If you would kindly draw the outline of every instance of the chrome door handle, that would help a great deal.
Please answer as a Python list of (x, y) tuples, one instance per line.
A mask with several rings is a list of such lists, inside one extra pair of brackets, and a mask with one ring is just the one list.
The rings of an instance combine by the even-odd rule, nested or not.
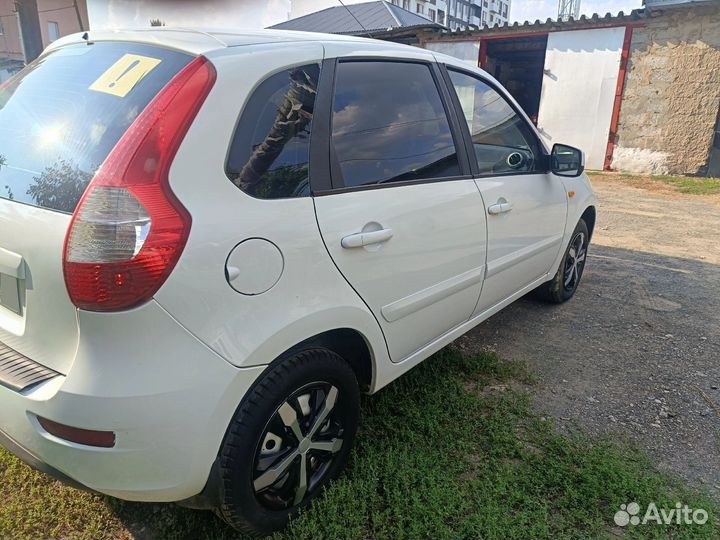
[(488, 213), (492, 215), (496, 215), (509, 212), (511, 211), (513, 207), (511, 203), (501, 198), (497, 203), (492, 205), (488, 207)]
[(341, 247), (348, 249), (378, 244), (386, 241), (392, 238), (393, 234), (392, 229), (384, 229), (376, 231), (363, 232), (350, 235), (342, 238), (341, 243)]

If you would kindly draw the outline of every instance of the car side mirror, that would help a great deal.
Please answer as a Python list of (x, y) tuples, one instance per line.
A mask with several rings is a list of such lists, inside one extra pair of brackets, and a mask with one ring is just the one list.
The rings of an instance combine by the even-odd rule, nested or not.
[(561, 144), (554, 144), (550, 157), (551, 171), (558, 176), (569, 177), (578, 177), (583, 173), (585, 166), (585, 157), (583, 151), (567, 145)]

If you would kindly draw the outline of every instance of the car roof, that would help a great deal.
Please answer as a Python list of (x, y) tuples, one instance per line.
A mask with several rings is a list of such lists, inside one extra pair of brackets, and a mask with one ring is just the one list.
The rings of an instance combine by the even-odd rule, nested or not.
[(487, 73), (477, 67), (457, 58), (425, 49), (381, 40), (352, 36), (311, 32), (268, 29), (258, 30), (234, 30), (225, 28), (219, 29), (169, 27), (151, 27), (147, 28), (96, 30), (68, 35), (55, 41), (46, 49), (45, 54), (55, 49), (75, 43), (111, 41), (137, 42), (169, 48), (196, 55), (203, 55), (213, 51), (235, 47), (279, 43), (315, 42), (320, 43), (340, 43), (357, 44), (359, 50), (392, 56), (396, 53), (405, 58), (434, 59), (439, 62), (481, 73), (493, 80)]
[(407, 50), (408, 46), (360, 37), (309, 32), (278, 30), (244, 30), (162, 27), (109, 30), (96, 30), (68, 35), (53, 42), (46, 51), (50, 51), (73, 43), (111, 41), (123, 41), (145, 43), (171, 48), (198, 55), (222, 48), (275, 43), (312, 42), (348, 42), (384, 44), (389, 50), (400, 48)]

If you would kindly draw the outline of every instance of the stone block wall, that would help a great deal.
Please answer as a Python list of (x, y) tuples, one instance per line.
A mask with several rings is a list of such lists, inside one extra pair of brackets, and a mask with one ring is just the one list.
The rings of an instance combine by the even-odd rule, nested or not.
[(707, 166), (720, 104), (720, 5), (714, 1), (710, 6), (698, 6), (652, 13), (644, 28), (635, 28), (631, 45), (631, 54), (622, 102), (615, 150), (613, 156), (612, 168), (619, 171), (664, 174), (704, 174)]

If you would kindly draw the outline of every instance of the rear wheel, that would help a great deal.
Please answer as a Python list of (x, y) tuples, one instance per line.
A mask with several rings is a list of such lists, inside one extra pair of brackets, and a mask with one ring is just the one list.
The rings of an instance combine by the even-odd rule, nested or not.
[(221, 449), (220, 466), (222, 478), (220, 516), (238, 531), (256, 535), (266, 534), (283, 528), (291, 517), (313, 500), (330, 481), (338, 477), (346, 465), (355, 434), (359, 415), (359, 388), (353, 370), (339, 355), (324, 349), (309, 349), (295, 353), (275, 363), (244, 399), (231, 424)]
[(584, 271), (589, 241), (589, 231), (584, 220), (580, 219), (574, 231), (556, 274), (552, 280), (540, 286), (535, 292), (540, 298), (553, 303), (562, 303), (573, 297), (578, 287)]

